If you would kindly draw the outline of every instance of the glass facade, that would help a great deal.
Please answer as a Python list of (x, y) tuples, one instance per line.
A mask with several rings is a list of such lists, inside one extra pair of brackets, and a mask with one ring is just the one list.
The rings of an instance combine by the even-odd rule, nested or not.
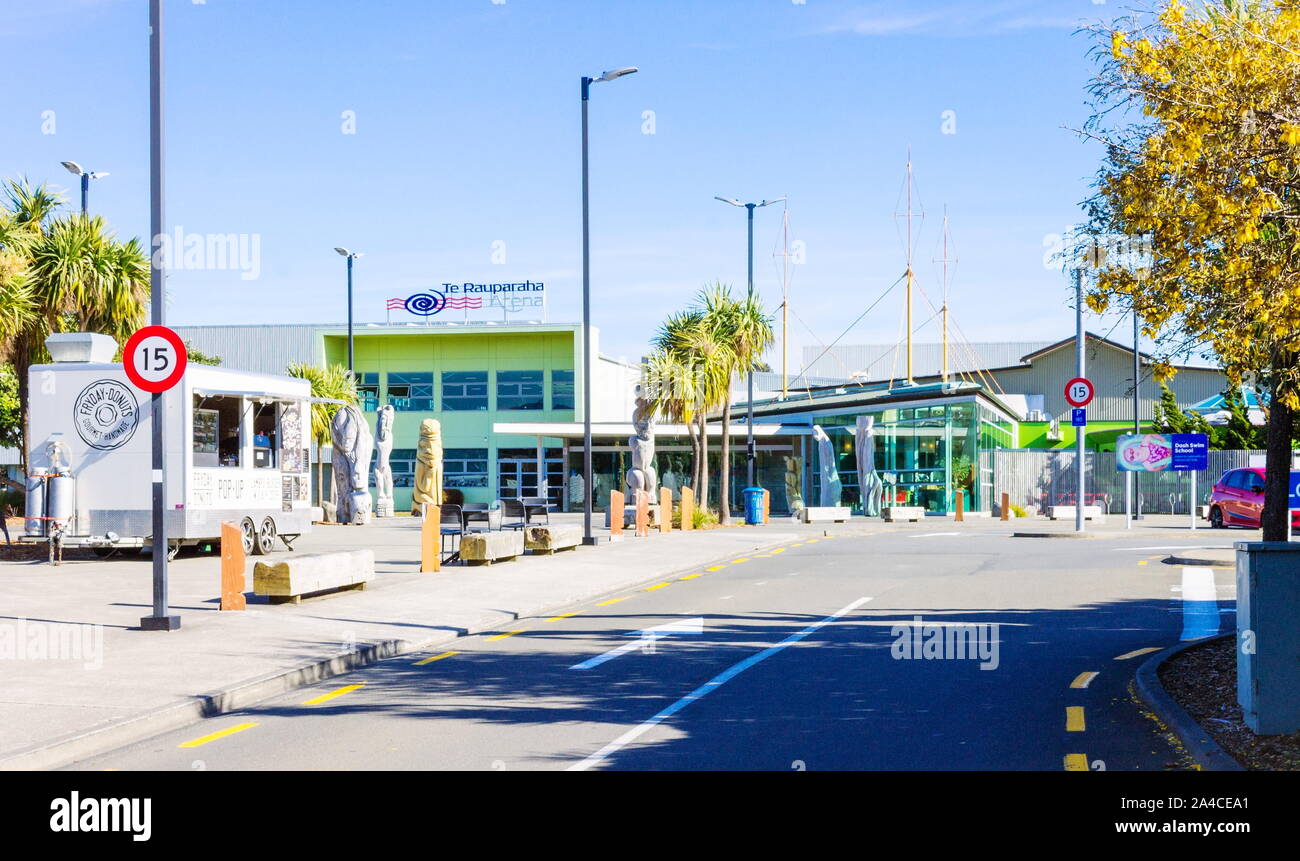
[(552, 385), (552, 409), (559, 410), (570, 410), (575, 409), (575, 379), (573, 370), (554, 370), (551, 375)]
[[(963, 490), (965, 511), (983, 509), (991, 482), (979, 474), (978, 450), (1014, 447), (1015, 423), (975, 401), (869, 410), (854, 414), (813, 416), (813, 422), (823, 428), (831, 440), (832, 450), (842, 487), (842, 503), (860, 514), (862, 510), (855, 442), (856, 415), (874, 416), (875, 467), (883, 486), (882, 506), (911, 506), (924, 508), (928, 513), (946, 514), (955, 509), (954, 491)], [(820, 499), (821, 467), (820, 447), (810, 440), (810, 454), (813, 459), (812, 500)]]

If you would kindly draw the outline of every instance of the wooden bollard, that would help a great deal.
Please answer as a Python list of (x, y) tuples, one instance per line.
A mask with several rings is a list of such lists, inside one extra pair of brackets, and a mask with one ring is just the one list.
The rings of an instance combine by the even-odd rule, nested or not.
[(672, 529), (672, 495), (670, 490), (665, 487), (661, 487), (659, 493), (660, 533), (669, 533)]
[(693, 529), (694, 497), (694, 492), (692, 488), (688, 487), (682, 487), (680, 504), (681, 514), (681, 524), (680, 528), (685, 531)]
[(609, 503), (609, 520), (611, 536), (619, 536), (623, 535), (625, 512), (625, 497), (621, 491), (611, 491)]
[(964, 491), (959, 489), (955, 494), (955, 522), (964, 522)]
[(1003, 521), (1008, 521), (1010, 512), (1009, 494), (1005, 492), (1001, 494), (1000, 519)]
[(636, 537), (644, 537), (648, 536), (649, 507), (649, 492), (642, 490), (636, 490), (635, 495), (635, 533)]
[(770, 508), (771, 494), (769, 490), (763, 488), (762, 519), (762, 523), (765, 524), (769, 523), (770, 515)]
[(441, 523), (440, 506), (433, 506), (425, 504), (423, 508), (421, 530), (421, 573), (432, 573), (441, 571)]
[(221, 527), (220, 543), (221, 561), (221, 587), (220, 610), (246, 610), (245, 587), (245, 573), (246, 563), (241, 530), (238, 524), (231, 522), (222, 522)]

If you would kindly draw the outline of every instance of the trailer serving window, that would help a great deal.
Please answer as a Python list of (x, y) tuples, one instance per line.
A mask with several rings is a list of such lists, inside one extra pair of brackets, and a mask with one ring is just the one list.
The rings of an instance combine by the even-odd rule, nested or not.
[(255, 403), (253, 413), (253, 464), (255, 468), (275, 468), (278, 464), (278, 437), (277, 403)]
[(193, 461), (195, 467), (240, 467), (242, 450), (242, 399), (237, 397), (207, 397), (195, 395), (192, 437)]

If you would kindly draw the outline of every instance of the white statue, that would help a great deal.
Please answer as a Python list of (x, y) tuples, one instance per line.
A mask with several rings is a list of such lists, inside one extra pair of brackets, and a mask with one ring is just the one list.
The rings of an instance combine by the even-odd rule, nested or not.
[(393, 426), (395, 411), (393, 405), (385, 405), (378, 411), (376, 424), (375, 447), (375, 465), (374, 469), (376, 492), (375, 517), (390, 517), (394, 515), (393, 496), (393, 482), (390, 456), (393, 446)]
[(821, 477), (820, 488), (820, 506), (825, 507), (837, 507), (841, 506), (842, 485), (837, 468), (833, 443), (824, 430), (818, 425), (813, 425), (813, 436), (818, 445), (818, 459)]
[(856, 418), (855, 450), (863, 515), (870, 517), (880, 517), (883, 485), (875, 467), (875, 449), (874, 416), (860, 416)]
[(373, 442), (367, 423), (359, 408), (346, 404), (338, 409), (331, 422), (333, 450), (335, 522), (347, 524), (368, 524), (371, 514), (371, 499), (368, 488), (369, 463)]
[(654, 464), (655, 454), (654, 407), (644, 395), (642, 385), (637, 385), (635, 405), (632, 421), (635, 432), (628, 440), (631, 451), (632, 465), (625, 478), (633, 500), (637, 490), (646, 491), (653, 499), (658, 487), (658, 479)]

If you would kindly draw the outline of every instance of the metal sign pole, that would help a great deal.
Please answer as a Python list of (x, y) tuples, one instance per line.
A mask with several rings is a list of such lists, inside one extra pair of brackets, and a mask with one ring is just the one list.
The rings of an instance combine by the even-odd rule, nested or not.
[[(1075, 531), (1081, 533), (1085, 531), (1084, 510), (1085, 486), (1085, 448), (1086, 426), (1076, 429), (1077, 489), (1075, 511)], [(1085, 378), (1085, 338), (1083, 326), (1083, 297), (1082, 292), (1083, 272), (1081, 268), (1075, 270), (1076, 314), (1076, 377)]]
[[(165, 294), (163, 247), (164, 220), (163, 45), (163, 21), (162, 0), (150, 0), (150, 146), (151, 260), (150, 289), (151, 324), (164, 324)], [(142, 630), (177, 630), (180, 626), (180, 616), (168, 615), (168, 545), (165, 516), (164, 452), (165, 402), (164, 393), (151, 394), (151, 450), (153, 615), (141, 618)]]
[(1193, 469), (1190, 473), (1191, 488), (1189, 508), (1190, 514), (1190, 526), (1191, 530), (1197, 530), (1197, 472)]

